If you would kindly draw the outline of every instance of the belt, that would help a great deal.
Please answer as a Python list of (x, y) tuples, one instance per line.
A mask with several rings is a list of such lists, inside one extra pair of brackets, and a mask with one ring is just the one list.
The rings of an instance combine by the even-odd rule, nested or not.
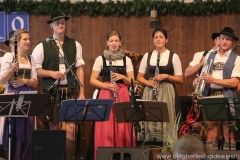
[(211, 88), (210, 91), (210, 96), (216, 96), (223, 95), (223, 89), (217, 89)]

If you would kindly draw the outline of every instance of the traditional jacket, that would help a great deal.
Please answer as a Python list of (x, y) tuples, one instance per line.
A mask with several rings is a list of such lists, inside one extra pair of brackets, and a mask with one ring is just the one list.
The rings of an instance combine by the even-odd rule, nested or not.
[[(53, 44), (49, 42), (43, 41), (42, 44), (43, 44), (44, 52), (44, 61), (42, 65), (42, 68), (46, 70), (60, 71), (59, 70), (59, 54)], [(62, 46), (62, 47), (64, 54), (64, 55), (68, 61), (69, 64), (71, 65), (76, 59), (76, 44), (74, 39), (68, 38), (66, 35), (64, 38), (64, 42)], [(42, 89), (48, 89), (55, 81), (56, 80), (50, 77), (46, 77), (48, 78), (42, 78)], [(70, 71), (67, 75), (68, 87), (70, 88), (74, 88), (71, 72)], [(75, 74), (76, 69), (74, 66), (72, 69)], [(54, 40), (53, 43), (55, 43)]]

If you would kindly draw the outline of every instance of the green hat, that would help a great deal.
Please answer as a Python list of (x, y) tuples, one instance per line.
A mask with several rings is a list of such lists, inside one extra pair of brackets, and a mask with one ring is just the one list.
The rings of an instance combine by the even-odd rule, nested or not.
[(49, 24), (56, 20), (60, 19), (61, 18), (65, 18), (65, 22), (66, 21), (70, 18), (66, 16), (63, 12), (59, 11), (56, 11), (51, 14), (51, 19), (48, 21), (46, 22)]
[(14, 36), (14, 32), (16, 31), (12, 31), (9, 33), (9, 37), (8, 40), (5, 41), (5, 45), (9, 46), (9, 42), (11, 42), (9, 40)]
[(231, 36), (236, 40), (234, 41), (236, 41), (240, 40), (237, 38), (233, 29), (229, 27), (225, 27), (220, 33), (219, 31), (219, 36), (221, 34), (225, 34)]

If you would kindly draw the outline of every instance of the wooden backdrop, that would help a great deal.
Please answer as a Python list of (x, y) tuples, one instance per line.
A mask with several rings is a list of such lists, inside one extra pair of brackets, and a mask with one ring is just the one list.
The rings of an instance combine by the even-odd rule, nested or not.
[[(124, 49), (143, 54), (154, 49), (151, 36), (152, 30), (149, 26), (148, 18), (147, 16), (139, 17), (134, 16), (129, 18), (121, 17), (120, 18), (114, 17), (101, 17), (103, 16), (96, 17), (82, 16), (74, 17), (70, 15), (70, 20), (67, 21), (66, 31), (66, 35), (72, 38), (74, 38), (81, 43), (83, 50), (83, 57), (86, 64), (84, 68), (85, 72), (85, 97), (90, 99), (95, 88), (89, 85), (89, 80), (91, 71), (95, 58), (102, 53), (102, 52), (106, 47), (106, 36), (109, 31), (116, 30), (121, 34), (123, 41), (122, 49)], [(185, 17), (183, 16), (168, 15), (160, 17), (163, 26), (168, 32), (169, 39), (168, 48), (179, 55), (182, 63), (183, 74), (188, 64), (192, 59), (195, 52), (205, 50), (209, 50), (213, 47), (213, 42), (210, 35), (214, 32), (218, 32), (226, 26), (232, 27), (235, 31), (236, 35), (240, 37), (240, 29), (238, 29), (240, 22), (240, 17), (237, 15), (229, 15), (199, 16), (200, 17), (191, 16)], [(52, 36), (52, 30), (46, 22), (51, 17), (47, 16), (40, 16), (30, 15), (30, 23), (31, 45), (30, 53), (37, 44), (48, 37)], [(177, 85), (179, 95), (186, 95), (192, 92), (192, 78), (186, 78), (183, 85)], [(9, 52), (9, 47), (5, 46), (4, 43), (0, 43), (0, 48)], [(0, 55), (4, 55), (2, 51)]]
[[(102, 53), (102, 52), (106, 47), (106, 37), (107, 33), (113, 30), (117, 31), (122, 35), (123, 43), (122, 48), (124, 49), (143, 54), (154, 49), (151, 36), (152, 30), (149, 26), (148, 18), (147, 16), (139, 17), (132, 17), (128, 18), (122, 17), (119, 18), (115, 17), (93, 17), (85, 16), (73, 17), (69, 14), (70, 18), (67, 22), (66, 31), (66, 35), (77, 40), (81, 43), (83, 50), (83, 58), (86, 64), (84, 68), (85, 72), (85, 94), (86, 98), (91, 98), (95, 87), (90, 86), (89, 82), (91, 71), (95, 58)], [(168, 31), (169, 41), (167, 45), (169, 49), (178, 54), (181, 60), (183, 73), (188, 64), (192, 59), (195, 52), (205, 50), (210, 50), (213, 46), (213, 42), (210, 35), (214, 32), (218, 32), (226, 26), (232, 27), (236, 31), (236, 35), (240, 38), (240, 29), (237, 28), (240, 24), (240, 17), (237, 15), (218, 15), (202, 17), (204, 16), (197, 17), (193, 16), (184, 17), (182, 16), (169, 15), (159, 17), (164, 27)], [(37, 44), (48, 37), (52, 36), (52, 30), (46, 21), (50, 19), (50, 16), (40, 16), (30, 15), (30, 23), (31, 45), (30, 53)], [(184, 79), (184, 85), (177, 85), (179, 95), (183, 96), (193, 92), (192, 83), (192, 78)], [(84, 148), (87, 147), (89, 139), (90, 125), (87, 125), (86, 132), (86, 143)], [(0, 48), (9, 52), (9, 47), (5, 46), (4, 43), (0, 43)], [(4, 54), (2, 51), (0, 57)], [(42, 86), (39, 83), (39, 88)]]

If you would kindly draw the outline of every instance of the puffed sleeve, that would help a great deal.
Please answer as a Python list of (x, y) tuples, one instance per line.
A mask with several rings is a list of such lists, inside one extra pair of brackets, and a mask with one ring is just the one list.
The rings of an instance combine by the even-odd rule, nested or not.
[(0, 75), (0, 80), (2, 76), (2, 75), (9, 71), (9, 70), (12, 66), (12, 63), (14, 55), (12, 53), (8, 52), (7, 53), (6, 52), (2, 58), (1, 70)]
[(32, 57), (33, 57), (35, 61), (36, 69), (41, 68), (42, 68), (42, 66), (44, 59), (44, 55), (43, 44), (41, 43), (37, 45), (34, 49), (32, 53)]
[(37, 77), (36, 64), (35, 60), (33, 56), (29, 56), (31, 57), (31, 78), (34, 78), (37, 82)]
[(103, 64), (102, 57), (100, 56), (98, 56), (95, 60), (93, 67), (92, 71), (93, 70), (101, 72), (102, 68), (103, 68)]
[(84, 65), (85, 65), (85, 63), (82, 57), (82, 47), (80, 43), (76, 41), (75, 40), (76, 46), (76, 53), (77, 51), (76, 55), (76, 59), (77, 61), (75, 66), (78, 67)]

